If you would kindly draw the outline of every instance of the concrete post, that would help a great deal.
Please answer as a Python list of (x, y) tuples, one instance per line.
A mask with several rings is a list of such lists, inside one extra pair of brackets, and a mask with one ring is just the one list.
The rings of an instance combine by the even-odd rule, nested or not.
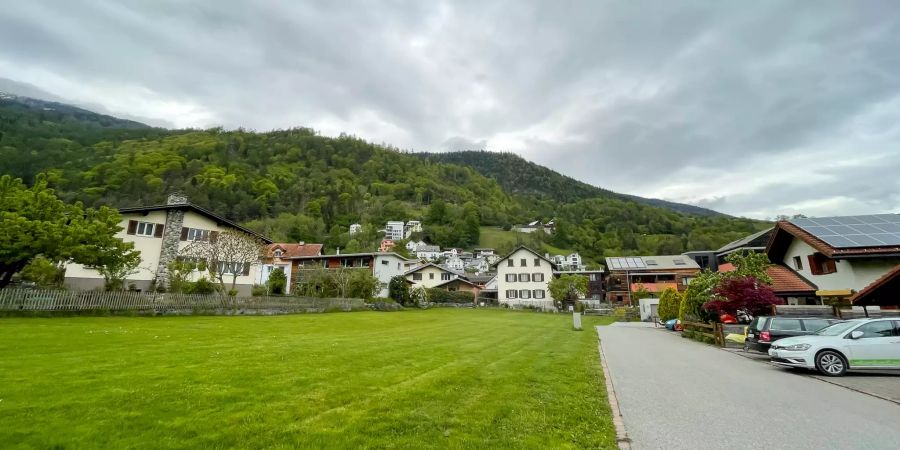
[(581, 314), (578, 312), (573, 312), (573, 328), (576, 330), (582, 330), (581, 318)]

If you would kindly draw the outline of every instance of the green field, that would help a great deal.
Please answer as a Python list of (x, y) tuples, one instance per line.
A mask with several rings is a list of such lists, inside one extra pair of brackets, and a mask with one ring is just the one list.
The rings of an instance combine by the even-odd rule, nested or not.
[(615, 436), (597, 357), (596, 318), (586, 317), (585, 332), (571, 331), (571, 316), (509, 311), (441, 309), (392, 313), (365, 312), (255, 317), (100, 317), (0, 319), (0, 448), (299, 448), (615, 448)]

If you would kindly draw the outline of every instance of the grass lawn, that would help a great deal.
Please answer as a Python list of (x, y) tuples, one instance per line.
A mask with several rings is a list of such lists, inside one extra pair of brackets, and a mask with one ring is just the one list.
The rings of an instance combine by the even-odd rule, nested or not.
[(391, 313), (364, 312), (256, 317), (150, 317), (0, 318), (0, 448), (172, 448), (298, 448), (615, 448), (615, 438), (597, 354), (596, 318), (585, 317), (585, 332), (571, 331), (571, 316), (510, 311), (440, 309)]

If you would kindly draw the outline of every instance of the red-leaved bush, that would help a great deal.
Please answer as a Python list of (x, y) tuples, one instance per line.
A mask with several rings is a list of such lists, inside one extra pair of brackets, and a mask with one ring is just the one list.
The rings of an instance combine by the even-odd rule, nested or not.
[(784, 304), (783, 300), (776, 297), (771, 287), (750, 276), (730, 277), (721, 281), (714, 291), (714, 298), (720, 299), (707, 302), (703, 305), (704, 310), (725, 314), (736, 315), (738, 310), (744, 310), (755, 316), (769, 314), (771, 310), (771, 305)]

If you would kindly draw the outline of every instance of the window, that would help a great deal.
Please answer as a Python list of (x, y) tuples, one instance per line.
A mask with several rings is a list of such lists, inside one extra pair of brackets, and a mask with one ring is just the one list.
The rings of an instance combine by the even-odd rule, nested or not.
[(441, 273), (441, 280), (446, 281), (451, 279), (451, 274), (449, 273), (443, 272), (445, 273)]
[(383, 265), (387, 265), (390, 263), (386, 260), (382, 260), (381, 263)]
[(514, 267), (514, 261), (512, 259), (508, 259), (510, 260), (507, 260), (507, 266), (510, 267)]
[(537, 289), (533, 291), (533, 298), (538, 299), (544, 299), (546, 294), (544, 290), (540, 289)]
[(533, 262), (535, 267), (539, 267), (540, 265), (540, 259), (538, 258), (534, 258)]
[(868, 323), (859, 327), (854, 331), (861, 331), (864, 333), (862, 338), (872, 338), (891, 337), (893, 332), (893, 326), (890, 320), (882, 320)]
[(522, 273), (518, 275), (518, 281), (523, 282), (527, 282), (531, 281), (530, 276), (530, 275), (526, 273)]
[(809, 320), (804, 320), (803, 323), (806, 331), (817, 331), (833, 323), (824, 319), (811, 319)]
[(416, 281), (421, 281), (422, 279), (422, 274), (420, 273), (414, 273), (413, 276), (413, 280)]
[(521, 258), (523, 259), (520, 259), (520, 266), (522, 267), (526, 267), (527, 265), (527, 260), (525, 258)]
[(523, 299), (530, 299), (531, 297), (531, 291), (529, 290), (524, 289), (519, 291), (519, 297)]
[(814, 253), (813, 255), (809, 255), (808, 258), (810, 269), (813, 275), (822, 275), (834, 273), (836, 272), (836, 264), (835, 260), (829, 258), (820, 253)]
[(233, 274), (245, 275), (249, 275), (250, 263), (232, 262), (218, 262), (218, 269), (219, 273), (224, 274), (232, 275)]
[(801, 257), (799, 256), (794, 256), (793, 259), (794, 268), (797, 270), (803, 270), (803, 266)]
[(596, 281), (597, 281), (596, 276), (596, 274), (593, 274), (593, 273), (589, 275), (589, 280), (593, 282)]
[(136, 234), (140, 236), (153, 236), (154, 224), (145, 222), (138, 222)]
[(517, 298), (517, 291), (515, 290), (507, 290), (506, 293), (506, 297), (510, 299), (514, 299)]
[(280, 249), (276, 249), (273, 253), (274, 257), (278, 258), (282, 257), (283, 253), (284, 252)]
[(433, 273), (429, 273), (429, 279), (432, 280), (434, 279), (435, 274)]
[(537, 282), (543, 282), (544, 280), (544, 274), (542, 273), (534, 273), (532, 276), (532, 281)]
[(210, 230), (205, 230), (192, 228), (188, 228), (187, 236), (186, 240), (191, 241), (209, 241)]
[(689, 285), (691, 281), (694, 278), (690, 277), (683, 277), (682, 280), (682, 284), (685, 286)]
[(787, 331), (801, 331), (801, 325), (799, 319), (782, 319), (776, 318), (771, 320), (770, 330)]

